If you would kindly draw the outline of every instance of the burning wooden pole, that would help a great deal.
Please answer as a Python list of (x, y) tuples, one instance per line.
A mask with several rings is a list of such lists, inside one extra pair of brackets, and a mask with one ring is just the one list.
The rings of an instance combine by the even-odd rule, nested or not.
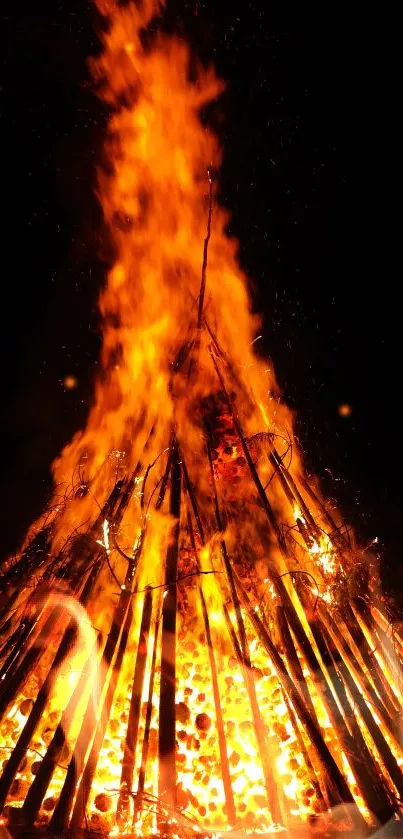
[(129, 806), (127, 790), (132, 790), (135, 759), (138, 742), (141, 704), (146, 666), (149, 639), (151, 624), (153, 599), (151, 589), (147, 589), (145, 593), (136, 659), (127, 728), (127, 732), (123, 756), (120, 783), (120, 793), (117, 808), (117, 823), (122, 826), (126, 824), (128, 816)]
[(197, 328), (199, 332), (202, 328), (203, 318), (203, 312), (207, 273), (208, 250), (211, 234), (212, 211), (213, 197), (213, 183), (209, 172), (208, 175), (209, 189), (208, 212), (207, 227), (206, 236), (204, 241), (203, 252), (202, 268), (201, 285), (199, 294), (197, 323)]
[[(158, 651), (160, 644), (161, 604), (160, 598), (158, 600), (155, 613), (156, 615), (155, 620), (150, 673), (148, 686), (148, 690), (146, 712), (144, 726), (144, 731), (141, 760), (138, 776), (137, 790), (133, 795), (134, 801), (132, 825), (134, 829), (142, 809), (146, 778), (146, 771), (149, 752), (149, 745), (151, 724), (153, 708), (154, 687), (155, 681)], [(130, 790), (124, 790), (123, 794), (130, 794)]]
[[(161, 676), (159, 714), (159, 798), (169, 808), (176, 808), (176, 735), (175, 731), (176, 717), (175, 705), (176, 653), (177, 577), (180, 530), (181, 500), (181, 472), (178, 445), (175, 439), (172, 446), (171, 486), (170, 497), (170, 514), (175, 520), (169, 540), (166, 557), (165, 572), (165, 589), (162, 609)], [(160, 830), (165, 830), (165, 822), (160, 820)]]
[(316, 714), (303, 671), (301, 663), (298, 657), (294, 643), (286, 617), (282, 606), (278, 606), (276, 611), (278, 627), (283, 645), (285, 655), (295, 684), (299, 690), (309, 710), (313, 720), (318, 724), (318, 722)]

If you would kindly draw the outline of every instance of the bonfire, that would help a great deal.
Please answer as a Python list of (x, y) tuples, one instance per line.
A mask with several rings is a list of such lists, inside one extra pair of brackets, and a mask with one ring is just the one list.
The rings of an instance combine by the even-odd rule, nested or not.
[(371, 553), (363, 551), (333, 505), (323, 499), (317, 482), (305, 474), (293, 427), (293, 415), (281, 401), (271, 365), (255, 352), (259, 320), (252, 312), (247, 282), (237, 260), (237, 243), (227, 235), (228, 217), (217, 201), (218, 143), (200, 114), (223, 90), (213, 71), (200, 68), (196, 79), (189, 71), (190, 53), (183, 41), (161, 34), (154, 21), (161, 7), (155, 0), (120, 6), (110, 0), (96, 0), (104, 20), (101, 54), (91, 62), (95, 88), (110, 109), (105, 158), (99, 170), (98, 191), (113, 248), (113, 263), (99, 298), (104, 330), (101, 369), (87, 423), (53, 463), (54, 494), (45, 513), (31, 526), (21, 550), (1, 566), (0, 637), (0, 807), (4, 828), (10, 835), (194, 836), (267, 834), (325, 835), (329, 827), (360, 837), (386, 822), (398, 829), (403, 809), (403, 756), (401, 737), (403, 641), (384, 609)]

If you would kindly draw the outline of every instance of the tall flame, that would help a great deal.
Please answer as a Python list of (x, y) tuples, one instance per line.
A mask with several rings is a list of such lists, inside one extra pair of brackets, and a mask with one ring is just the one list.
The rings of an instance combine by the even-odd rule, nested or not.
[[(190, 53), (184, 42), (158, 34), (145, 48), (141, 32), (160, 7), (156, 1), (122, 7), (103, 2), (97, 4), (109, 17), (101, 56), (91, 64), (101, 97), (112, 107), (106, 146), (107, 163), (99, 173), (98, 193), (115, 250), (115, 261), (100, 299), (103, 327), (102, 373), (96, 385), (95, 399), (85, 430), (76, 435), (53, 466), (56, 484), (66, 479), (84, 457), (86, 476), (92, 478), (113, 450), (126, 452), (133, 466), (144, 444), (143, 430), (156, 424), (156, 436), (162, 447), (166, 442), (166, 430), (173, 418), (173, 404), (170, 392), (171, 366), (190, 324), (195, 324), (208, 208), (208, 173), (219, 165), (221, 154), (216, 138), (201, 120), (201, 109), (218, 96), (224, 87), (212, 70), (198, 69), (197, 79), (189, 79)], [(237, 243), (227, 235), (228, 214), (215, 203), (209, 248), (205, 313), (213, 328), (219, 326), (220, 338), (240, 376), (262, 407), (249, 422), (251, 433), (261, 429), (262, 419), (273, 429), (273, 422), (291, 428), (290, 413), (272, 397), (278, 391), (272, 374), (254, 354), (252, 346), (259, 320), (252, 314), (246, 279), (237, 262)], [(195, 385), (201, 392), (208, 393), (212, 378), (206, 373)]]

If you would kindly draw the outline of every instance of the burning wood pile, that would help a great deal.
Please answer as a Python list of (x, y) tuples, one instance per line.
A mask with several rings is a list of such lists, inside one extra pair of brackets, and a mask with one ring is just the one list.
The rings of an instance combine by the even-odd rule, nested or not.
[[(212, 72), (201, 71), (196, 82), (189, 81), (187, 48), (177, 40), (144, 32), (158, 8), (152, 0), (140, 6), (116, 6), (98, 1), (105, 20), (102, 55), (93, 63), (94, 76), (111, 113), (106, 147), (108, 163), (99, 175), (99, 193), (116, 255), (99, 303), (105, 324), (102, 369), (86, 428), (74, 438), (54, 465), (55, 492), (49, 509), (31, 529), (19, 554), (1, 567), (0, 632), (0, 810), (11, 834), (32, 836), (37, 832), (107, 835), (203, 835), (228, 831), (268, 834), (319, 823), (322, 833), (338, 812), (343, 826), (362, 836), (373, 824), (399, 823), (403, 809), (403, 754), (401, 739), (403, 641), (385, 617), (370, 563), (312, 482), (304, 476), (288, 410), (279, 402), (272, 370), (252, 351), (256, 326), (224, 212), (214, 204), (213, 182), (205, 199), (206, 171), (220, 162), (216, 141), (200, 121), (199, 112), (221, 89)], [(200, 283), (200, 242), (205, 241)]]

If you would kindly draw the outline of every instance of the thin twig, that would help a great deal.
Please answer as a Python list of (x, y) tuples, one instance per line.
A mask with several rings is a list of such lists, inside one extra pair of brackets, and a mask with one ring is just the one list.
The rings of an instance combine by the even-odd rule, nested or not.
[(204, 242), (203, 257), (202, 270), (201, 283), (199, 297), (198, 315), (197, 322), (197, 329), (200, 330), (202, 326), (203, 311), (206, 283), (207, 266), (208, 256), (208, 249), (211, 233), (212, 207), (213, 195), (213, 189), (212, 180), (209, 172), (208, 171), (209, 191), (209, 205), (208, 210), (207, 233)]
[[(142, 509), (144, 508), (145, 487), (148, 476), (151, 470), (157, 462), (160, 457), (168, 451), (169, 451), (169, 447), (167, 447), (159, 453), (154, 460), (154, 461), (147, 466), (143, 479), (142, 487), (142, 491), (140, 504)], [(148, 511), (148, 506), (147, 509)]]

